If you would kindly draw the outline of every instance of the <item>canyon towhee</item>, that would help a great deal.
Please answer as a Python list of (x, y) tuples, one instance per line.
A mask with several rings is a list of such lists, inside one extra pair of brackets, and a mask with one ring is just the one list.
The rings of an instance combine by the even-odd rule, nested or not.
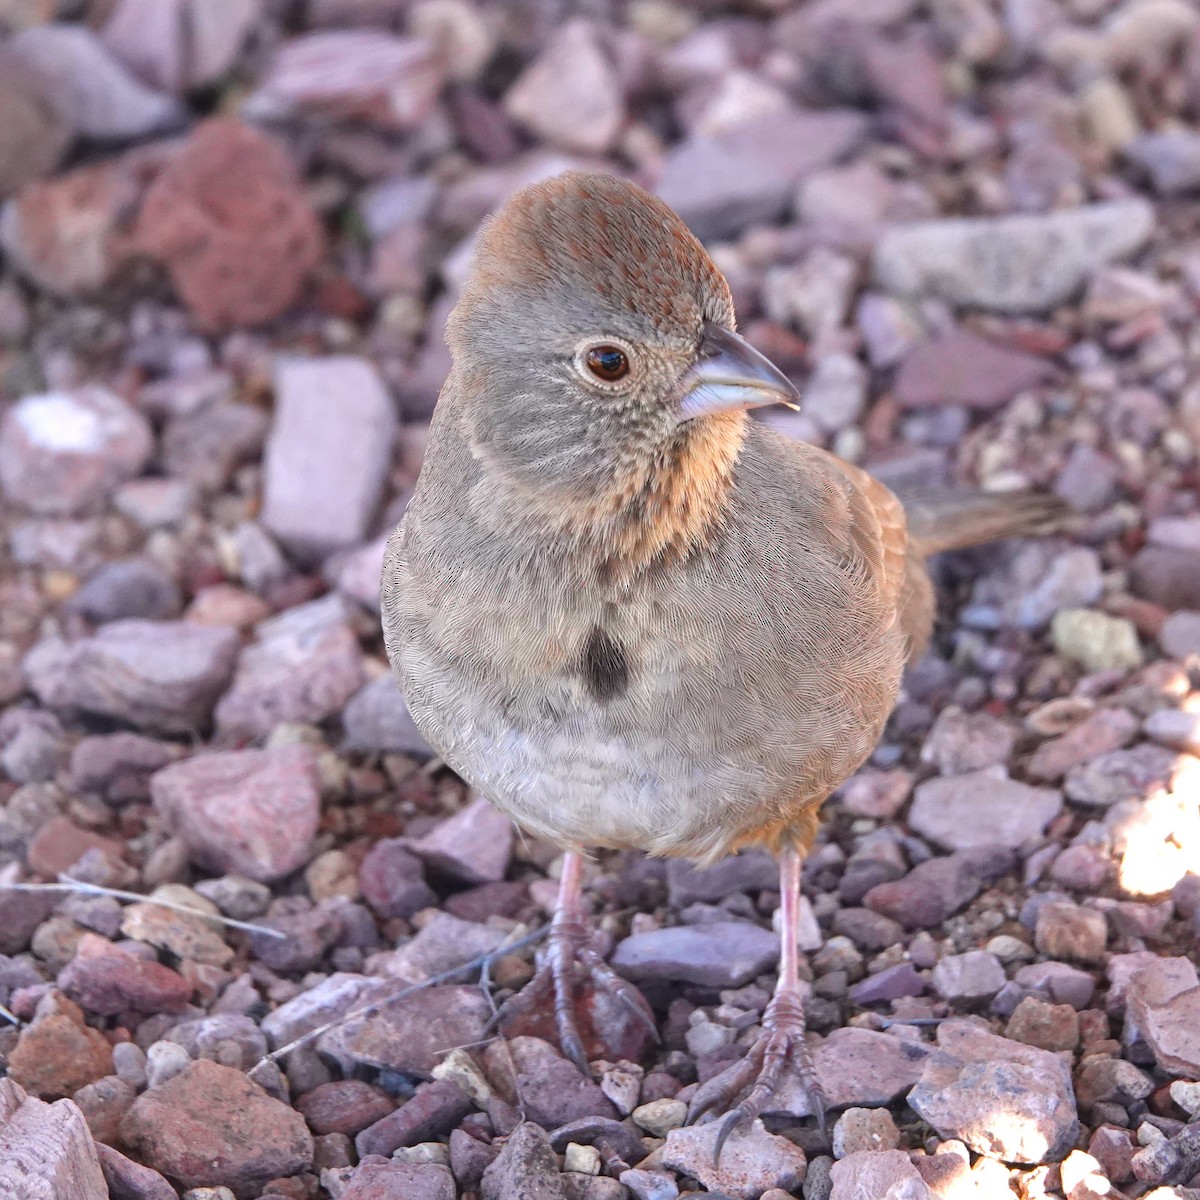
[(447, 763), (522, 827), (567, 850), (547, 958), (533, 986), (552, 989), (562, 1048), (588, 1072), (572, 1004), (572, 989), (584, 974), (650, 1015), (643, 999), (584, 944), (579, 857), (589, 846), (630, 848), (708, 862), (742, 847), (766, 847), (780, 859), (782, 947), (778, 986), (747, 1060), (699, 1091), (693, 1113), (734, 1104), (721, 1135), (758, 1113), (791, 1060), (823, 1115), (823, 1104), (806, 1050), (796, 947), (800, 868), (823, 802), (871, 754), (897, 697), (903, 669), (930, 638), (935, 599), (924, 564), (928, 553), (1031, 530), (1052, 508), (1035, 497), (979, 498), (911, 523), (897, 497), (867, 473), (812, 445), (794, 442), (748, 419), (748, 408), (800, 399), (789, 379), (736, 334), (729, 287), (699, 242), (663, 202), (626, 181), (575, 172), (534, 185), (512, 198), (480, 234), (471, 278), (448, 324), (453, 367), (439, 399), (417, 490), (390, 544), (382, 582), (387, 650), (417, 725)]

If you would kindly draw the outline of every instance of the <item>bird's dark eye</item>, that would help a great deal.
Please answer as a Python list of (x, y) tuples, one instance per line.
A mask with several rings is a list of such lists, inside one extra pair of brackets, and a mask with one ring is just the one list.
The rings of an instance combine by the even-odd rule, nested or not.
[(588, 349), (585, 358), (586, 366), (593, 375), (604, 382), (617, 382), (629, 373), (629, 362), (626, 353), (615, 345), (603, 344)]

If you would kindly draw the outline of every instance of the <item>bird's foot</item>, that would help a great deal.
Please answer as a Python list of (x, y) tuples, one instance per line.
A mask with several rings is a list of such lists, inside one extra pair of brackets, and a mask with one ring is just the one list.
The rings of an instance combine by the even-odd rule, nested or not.
[(821, 1130), (825, 1131), (826, 1099), (805, 1040), (806, 1028), (802, 997), (798, 989), (781, 988), (773, 997), (764, 1014), (761, 1033), (742, 1061), (704, 1083), (694, 1094), (687, 1119), (694, 1122), (709, 1112), (726, 1112), (714, 1148), (714, 1164), (718, 1163), (725, 1141), (738, 1127), (751, 1122), (759, 1115), (778, 1086), (789, 1063), (796, 1072)]
[[(494, 1021), (509, 1034), (544, 1032), (545, 1000), (552, 998), (555, 1030), (561, 1049), (584, 1076), (590, 1076), (589, 1049), (601, 1044), (616, 1057), (637, 1058), (647, 1043), (658, 1039), (654, 1013), (639, 990), (616, 973), (590, 943), (589, 930), (582, 920), (560, 919), (552, 926), (539, 967), (530, 983), (501, 1007)], [(581, 1031), (580, 1012), (586, 1017), (587, 1035)]]

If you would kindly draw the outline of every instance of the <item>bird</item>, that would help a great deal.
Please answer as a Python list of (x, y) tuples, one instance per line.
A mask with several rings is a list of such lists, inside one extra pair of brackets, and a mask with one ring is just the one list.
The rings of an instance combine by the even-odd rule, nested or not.
[(385, 647), (414, 721), (441, 759), (524, 830), (553, 842), (565, 854), (543, 963), (530, 986), (551, 990), (562, 1050), (589, 1073), (572, 999), (587, 978), (654, 1024), (646, 1000), (589, 945), (582, 898), (583, 857), (599, 848), (629, 849), (709, 863), (744, 848), (765, 848), (779, 859), (781, 947), (777, 985), (746, 1058), (696, 1091), (691, 1119), (725, 1113), (719, 1142), (761, 1112), (791, 1065), (822, 1122), (825, 1103), (807, 1046), (797, 947), (801, 867), (817, 832), (820, 807), (872, 753), (897, 700), (905, 666), (923, 654), (932, 636), (936, 597), (926, 565), (931, 553), (1040, 529), (1055, 507), (1035, 494), (969, 497), (906, 511), (898, 497), (864, 470), (751, 418), (750, 409), (803, 402), (793, 381), (737, 333), (730, 287), (703, 246), (665, 202), (626, 179), (595, 172), (567, 172), (518, 191), (479, 231), (468, 279), (446, 325), (452, 365), (436, 404), (419, 480), (385, 554), (380, 596)]

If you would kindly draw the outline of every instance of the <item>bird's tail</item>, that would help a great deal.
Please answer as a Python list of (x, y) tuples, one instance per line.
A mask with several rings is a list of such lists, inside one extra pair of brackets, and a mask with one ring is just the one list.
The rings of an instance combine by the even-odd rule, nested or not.
[(1049, 535), (1063, 528), (1071, 512), (1065, 503), (1053, 494), (1032, 491), (1005, 493), (938, 491), (903, 498), (910, 535), (923, 558), (944, 551), (962, 549), (1011, 537)]

